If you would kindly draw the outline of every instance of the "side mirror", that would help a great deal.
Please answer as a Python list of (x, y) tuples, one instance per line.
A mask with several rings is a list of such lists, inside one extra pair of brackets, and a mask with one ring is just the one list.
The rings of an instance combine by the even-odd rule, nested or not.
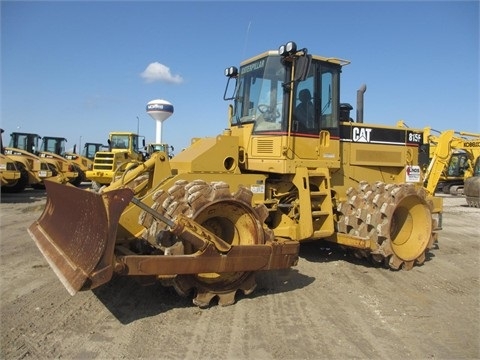
[(296, 60), (295, 67), (296, 71), (295, 76), (295, 81), (304, 81), (306, 78), (308, 74), (312, 60), (312, 56), (308, 54), (307, 55), (298, 57)]
[[(238, 86), (238, 79), (237, 77), (228, 77), (227, 83), (226, 85), (224, 94), (223, 99), (226, 100), (226, 101), (235, 99), (236, 94)], [(233, 87), (232, 95), (227, 95), (230, 85), (230, 80), (233, 78), (235, 79), (235, 83)]]

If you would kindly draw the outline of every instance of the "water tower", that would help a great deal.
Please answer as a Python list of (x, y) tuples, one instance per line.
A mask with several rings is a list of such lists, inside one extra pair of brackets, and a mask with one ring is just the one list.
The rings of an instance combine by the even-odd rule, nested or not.
[(173, 105), (169, 102), (165, 100), (159, 99), (148, 102), (146, 107), (146, 111), (156, 122), (156, 143), (162, 143), (162, 126), (163, 122), (173, 114), (174, 110)]

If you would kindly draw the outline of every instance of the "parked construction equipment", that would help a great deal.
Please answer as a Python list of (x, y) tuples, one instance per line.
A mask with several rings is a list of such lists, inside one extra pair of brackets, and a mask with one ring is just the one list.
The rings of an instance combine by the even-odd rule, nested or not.
[(65, 179), (65, 181), (78, 187), (83, 180), (81, 168), (74, 162), (65, 157), (66, 151), (66, 144), (67, 140), (63, 137), (43, 136), (40, 148), (38, 152), (39, 156), (56, 165), (59, 172)]
[(14, 191), (20, 191), (28, 186), (37, 189), (44, 189), (44, 180), (48, 179), (55, 182), (63, 182), (63, 176), (59, 174), (54, 166), (38, 156), (35, 149), (38, 148), (38, 143), (39, 135), (22, 133), (11, 133), (10, 142), (9, 146), (3, 149), (4, 153), (7, 157), (15, 162), (16, 167), (21, 173), (20, 181), (9, 190)]
[(174, 147), (170, 145), (166, 144), (154, 143), (150, 143), (145, 146), (145, 150), (146, 154), (145, 155), (148, 159), (153, 153), (158, 152), (163, 152), (167, 153), (170, 160), (173, 156)]
[(471, 207), (475, 207), (480, 208), (480, 156), (476, 158), (474, 166), (474, 170), (472, 175), (464, 180), (464, 194), (466, 198), (467, 204)]
[(109, 147), (108, 151), (100, 151), (96, 152), (92, 169), (86, 172), (86, 178), (90, 180), (94, 189), (98, 189), (102, 186), (110, 184), (115, 178), (120, 176), (129, 168), (137, 165), (145, 160), (145, 155), (140, 149), (145, 146), (145, 141), (143, 137), (131, 132), (110, 132), (108, 140)]
[(463, 194), (464, 184), (465, 179), (473, 176), (475, 163), (480, 155), (480, 134), (464, 132), (457, 132), (453, 130), (442, 131), (438, 136), (431, 134), (427, 137), (430, 148), (431, 159), (424, 178), (427, 191), (432, 194), (437, 190), (441, 190), (445, 194), (459, 195)]
[[(28, 228), (31, 236), (70, 293), (95, 288), (110, 281), (114, 274), (160, 280), (164, 285), (172, 285), (180, 295), (193, 294), (193, 302), (200, 307), (208, 306), (213, 297), (222, 305), (233, 304), (238, 289), (249, 295), (255, 288), (255, 272), (274, 269), (286, 269), (297, 264), (300, 243), (318, 240), (333, 242), (380, 266), (408, 270), (424, 263), (441, 227), (442, 199), (425, 192), (419, 160), (419, 150), (423, 142), (423, 131), (363, 123), (363, 97), (366, 87), (360, 87), (356, 122), (349, 117), (349, 107), (340, 105), (340, 75), (348, 60), (310, 55), (306, 48), (298, 49), (295, 43), (289, 42), (277, 51), (268, 51), (242, 62), (239, 69), (233, 66), (226, 69), (227, 83), (223, 99), (230, 101), (228, 128), (217, 136), (193, 139), (190, 146), (170, 159), (166, 152), (155, 152), (145, 162), (140, 159), (117, 178), (112, 177), (112, 164), (128, 160), (128, 154), (111, 153), (108, 158), (108, 169), (93, 169), (109, 175), (91, 174), (93, 180), (109, 184), (97, 192), (48, 183), (46, 211)], [(94, 166), (101, 164), (98, 152)]]
[(1, 192), (19, 192), (23, 191), (28, 184), (28, 174), (22, 173), (17, 167), (14, 160), (11, 159), (5, 155), (5, 149), (3, 145), (3, 134), (4, 130), (0, 128), (0, 180)]
[(72, 152), (65, 152), (64, 157), (68, 160), (76, 164), (78, 168), (77, 169), (79, 175), (78, 183), (91, 181), (86, 177), (86, 172), (93, 170), (94, 160), (95, 154), (108, 148), (107, 146), (100, 143), (90, 143), (85, 143), (81, 154), (77, 154), (75, 145)]

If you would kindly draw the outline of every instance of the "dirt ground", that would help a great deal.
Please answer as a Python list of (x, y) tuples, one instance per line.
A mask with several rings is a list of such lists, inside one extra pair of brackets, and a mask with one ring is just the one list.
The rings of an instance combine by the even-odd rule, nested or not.
[(319, 242), (302, 245), (299, 264), (287, 273), (259, 273), (257, 290), (249, 296), (237, 296), (237, 303), (227, 307), (213, 306), (203, 310), (193, 306), (191, 299), (179, 297), (172, 289), (157, 285), (142, 287), (129, 278), (119, 278), (94, 291), (83, 292), (71, 297), (48, 265), (27, 232), (27, 227), (40, 216), (45, 202), (45, 192), (37, 190), (28, 190), (21, 194), (2, 194), (0, 207), (1, 221), (0, 265), (1, 273), (1, 347), (0, 358), (7, 359), (241, 359), (480, 359), (479, 246), (480, 209), (467, 208), (463, 197), (445, 197), (443, 227), (438, 248), (434, 249), (425, 264), (410, 271), (393, 271), (372, 267), (364, 262), (356, 261), (340, 250)]

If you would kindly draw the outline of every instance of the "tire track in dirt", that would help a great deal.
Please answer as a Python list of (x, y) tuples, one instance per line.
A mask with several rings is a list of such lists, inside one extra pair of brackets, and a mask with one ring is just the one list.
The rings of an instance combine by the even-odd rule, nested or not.
[(131, 279), (119, 278), (91, 292), (80, 292), (72, 298), (49, 267), (25, 230), (40, 214), (38, 210), (23, 212), (37, 203), (2, 203), (2, 235), (0, 258), (0, 268), (2, 272), (0, 357), (8, 359), (38, 358), (145, 359), (169, 358), (174, 359), (299, 359), (366, 358), (377, 359), (432, 358), (480, 358), (479, 247), (477, 226), (480, 222), (480, 211), (461, 207), (461, 199), (448, 199), (438, 248), (433, 250), (430, 259), (422, 266), (407, 272), (377, 268), (351, 258), (340, 249), (320, 243), (302, 244), (300, 263), (288, 273), (259, 273), (257, 290), (249, 296), (237, 296), (237, 304), (227, 307), (213, 306), (202, 311), (191, 304), (191, 298), (180, 297), (171, 289), (157, 285), (143, 287)]

